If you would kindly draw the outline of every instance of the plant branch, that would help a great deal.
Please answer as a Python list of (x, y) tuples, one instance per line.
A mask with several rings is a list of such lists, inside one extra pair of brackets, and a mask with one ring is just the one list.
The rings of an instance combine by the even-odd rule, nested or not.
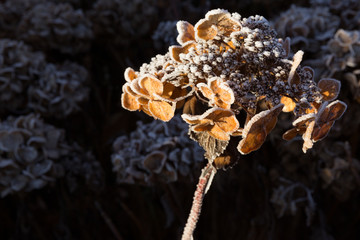
[(183, 240), (190, 240), (194, 238), (192, 236), (194, 231), (201, 212), (201, 210), (203, 199), (211, 184), (216, 171), (215, 167), (210, 163), (208, 163), (203, 169), (198, 182), (197, 187), (195, 191), (192, 205), (188, 219), (183, 232), (182, 239)]

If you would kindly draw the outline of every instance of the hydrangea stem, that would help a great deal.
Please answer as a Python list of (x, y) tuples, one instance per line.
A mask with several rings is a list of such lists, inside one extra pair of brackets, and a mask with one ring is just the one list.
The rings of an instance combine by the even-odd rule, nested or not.
[(216, 172), (216, 168), (210, 163), (208, 163), (202, 170), (197, 187), (195, 191), (192, 205), (188, 219), (183, 232), (182, 239), (183, 240), (192, 240), (193, 238), (192, 236), (194, 231), (196, 227), (196, 225), (200, 215), (203, 199), (212, 182), (212, 180)]

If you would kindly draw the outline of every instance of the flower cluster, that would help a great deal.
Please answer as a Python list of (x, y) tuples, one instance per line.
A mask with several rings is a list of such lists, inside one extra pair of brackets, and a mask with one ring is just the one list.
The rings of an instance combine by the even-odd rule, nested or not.
[[(240, 153), (247, 154), (259, 148), (276, 124), (278, 115), (282, 112), (293, 112), (295, 116), (294, 128), (285, 133), (284, 138), (288, 140), (298, 134), (302, 135), (304, 140), (303, 152), (311, 148), (313, 143), (324, 138), (333, 124), (346, 109), (346, 104), (340, 101), (335, 101), (340, 88), (340, 82), (333, 79), (325, 79), (316, 84), (314, 80), (314, 71), (309, 67), (300, 67), (303, 51), (298, 52), (289, 60), (290, 40), (276, 39), (276, 33), (265, 18), (257, 16), (242, 19), (238, 13), (231, 14), (225, 10), (217, 9), (208, 12), (205, 17), (193, 25), (185, 21), (178, 21), (177, 28), (179, 33), (177, 40), (180, 46), (170, 46), (168, 54), (156, 56), (149, 64), (144, 64), (138, 72), (130, 68), (125, 71), (125, 77), (127, 81), (123, 87), (122, 102), (123, 107), (132, 111), (141, 110), (149, 115), (164, 121), (169, 121), (174, 115), (176, 107), (184, 106), (184, 113), (182, 117), (190, 126), (190, 133), (207, 151), (211, 151), (208, 144), (200, 139), (215, 139), (214, 145), (222, 145), (221, 150), (207, 157), (212, 161), (223, 153), (231, 137), (243, 136), (237, 148)], [(245, 122), (244, 127), (238, 122)], [(245, 113), (247, 118), (241, 118)]]
[(6, 39), (2, 39), (0, 43), (0, 99), (1, 105), (0, 109), (6, 108), (7, 109), (17, 110), (26, 106), (26, 96), (24, 94), (31, 83), (37, 79), (45, 65), (45, 56), (39, 52), (33, 52), (30, 47), (22, 42)]
[(154, 19), (157, 15), (157, 8), (154, 0), (145, 0), (147, 1), (139, 0), (132, 1), (120, 0), (99, 0), (94, 3), (93, 8), (86, 13), (93, 22), (93, 29), (95, 36), (101, 39), (112, 39), (111, 41), (122, 44), (127, 44), (133, 36), (137, 37), (145, 35), (151, 28), (151, 21), (147, 19)]
[(38, 80), (31, 85), (28, 90), (28, 107), (33, 110), (40, 113), (44, 116), (51, 116), (59, 118), (64, 118), (68, 115), (79, 110), (80, 108), (79, 104), (85, 101), (89, 94), (89, 89), (85, 86), (88, 76), (87, 70), (83, 67), (77, 64), (69, 62), (66, 62), (61, 65), (47, 64), (45, 68), (41, 73)]
[(324, 43), (331, 38), (340, 24), (340, 18), (337, 16), (331, 13), (329, 7), (319, 7), (305, 8), (292, 5), (290, 9), (281, 14), (274, 22), (274, 26), (276, 30), (281, 37), (290, 37), (292, 41), (292, 47), (306, 51), (313, 52), (318, 52)]
[(47, 3), (38, 4), (25, 13), (20, 22), (18, 28), (18, 33), (21, 39), (28, 43), (33, 44), (39, 48), (46, 50), (57, 50), (63, 53), (70, 54), (74, 54), (88, 50), (90, 46), (90, 41), (93, 37), (93, 33), (91, 27), (91, 22), (85, 16), (85, 15), (81, 9), (76, 10), (68, 3), (57, 4), (52, 2), (45, 2)]
[[(0, 123), (0, 195), (3, 197), (9, 194), (23, 191), (28, 192), (33, 190), (42, 188), (46, 185), (51, 183), (68, 172), (72, 174), (79, 174), (65, 166), (70, 165), (75, 165), (70, 163), (76, 162), (76, 153), (81, 156), (83, 151), (77, 146), (69, 145), (65, 140), (64, 131), (46, 123), (35, 114), (24, 115), (17, 118), (11, 117)], [(92, 161), (87, 161), (88, 165)]]
[(112, 156), (113, 169), (117, 174), (117, 182), (122, 183), (135, 183), (150, 184), (156, 182), (173, 182), (185, 177), (190, 178), (203, 160), (203, 152), (199, 146), (188, 138), (186, 129), (186, 125), (179, 116), (175, 116), (168, 124), (162, 122), (154, 121), (148, 124), (138, 123), (137, 129), (131, 133), (129, 137), (125, 136), (121, 136), (115, 140), (113, 145), (114, 153)]
[(35, 52), (27, 45), (20, 41), (5, 39), (0, 40), (0, 99), (1, 103), (0, 111), (27, 111), (32, 110), (39, 113), (44, 116), (49, 116), (59, 118), (63, 118), (80, 109), (80, 103), (84, 102), (88, 97), (89, 93), (89, 88), (86, 84), (88, 77), (88, 73), (85, 68), (75, 63), (67, 62), (57, 65), (45, 62), (45, 55), (40, 52)]

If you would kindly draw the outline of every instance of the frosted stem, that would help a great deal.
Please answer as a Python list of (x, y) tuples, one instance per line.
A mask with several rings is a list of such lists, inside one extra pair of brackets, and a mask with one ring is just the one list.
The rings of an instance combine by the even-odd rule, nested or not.
[(216, 172), (216, 169), (211, 165), (213, 164), (209, 163), (202, 169), (202, 172), (199, 178), (199, 181), (197, 185), (196, 191), (195, 191), (192, 205), (188, 219), (183, 232), (182, 239), (183, 240), (192, 240), (193, 238), (192, 236), (194, 231), (196, 227), (196, 225), (200, 215), (203, 199), (205, 195), (211, 184), (213, 178)]

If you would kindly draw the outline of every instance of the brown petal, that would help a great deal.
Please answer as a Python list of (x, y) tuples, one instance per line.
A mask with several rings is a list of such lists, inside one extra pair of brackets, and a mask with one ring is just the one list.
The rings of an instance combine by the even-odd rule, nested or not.
[(121, 96), (121, 101), (122, 107), (130, 111), (134, 111), (139, 110), (140, 106), (139, 102), (137, 101), (137, 97), (128, 93), (129, 92), (124, 92)]
[(232, 163), (231, 158), (231, 156), (227, 155), (223, 155), (225, 156), (218, 156), (218, 157), (214, 159), (213, 164), (216, 168), (217, 169), (221, 169), (227, 166), (228, 166)]
[(174, 115), (175, 109), (172, 105), (167, 102), (163, 101), (151, 100), (148, 105), (150, 111), (155, 119), (157, 119), (157, 118), (163, 121), (167, 121), (171, 120)]
[(192, 129), (193, 131), (197, 132), (210, 131), (213, 126), (215, 125), (212, 124), (211, 126), (211, 121), (209, 121), (207, 122), (193, 126)]
[(284, 96), (282, 96), (281, 99), (281, 103), (284, 104), (283, 112), (292, 112), (295, 108), (296, 104), (291, 98)]
[(172, 59), (178, 62), (181, 62), (180, 55), (180, 54), (184, 54), (188, 53), (191, 48), (195, 48), (196, 47), (196, 43), (193, 41), (188, 41), (182, 46), (171, 46), (169, 49), (170, 55)]
[(319, 113), (316, 119), (317, 124), (320, 125), (323, 123), (325, 123), (337, 120), (341, 117), (346, 110), (347, 109), (347, 105), (343, 102), (338, 100), (327, 105), (325, 109)]
[(217, 9), (209, 11), (206, 15), (204, 19), (200, 20), (195, 26), (195, 36), (204, 40), (210, 40), (214, 38), (219, 31), (222, 35), (229, 36), (232, 32), (240, 30), (240, 23), (231, 17), (231, 14), (225, 10)]
[(223, 102), (230, 104), (232, 104), (234, 101), (234, 94), (232, 90), (227, 83), (222, 80), (218, 78), (214, 78), (208, 81), (211, 89), (213, 92), (214, 93), (220, 97)]
[(226, 132), (216, 124), (211, 128), (211, 130), (209, 132), (210, 135), (219, 140), (226, 141), (230, 140), (230, 136), (228, 132)]
[(246, 125), (243, 131), (243, 138), (240, 142), (238, 146), (239, 152), (243, 154), (247, 154), (255, 150), (259, 149), (264, 142), (267, 135), (274, 127), (277, 121), (277, 117), (281, 112), (284, 105), (282, 104), (278, 104), (271, 109), (261, 112), (257, 114), (253, 117), (251, 119)]
[(195, 29), (196, 37), (205, 40), (210, 40), (214, 38), (217, 34), (217, 28), (209, 21), (205, 19), (202, 19), (198, 21), (199, 22), (195, 25)]
[(341, 86), (341, 82), (337, 80), (329, 78), (327, 79), (322, 79), (318, 82), (318, 86), (320, 89), (323, 96), (323, 100), (326, 101), (331, 101), (337, 98), (338, 95), (340, 91)]
[(163, 83), (159, 80), (154, 77), (150, 76), (151, 75), (146, 75), (139, 80), (139, 86), (147, 92), (151, 99), (155, 97), (155, 95), (160, 95), (162, 94), (164, 89), (163, 87)]
[(290, 70), (288, 79), (288, 83), (291, 87), (294, 84), (298, 84), (298, 80), (295, 73), (297, 68), (300, 64), (301, 63), (304, 52), (300, 50), (298, 52), (297, 51), (293, 57), (293, 63)]
[(213, 100), (214, 94), (212, 90), (204, 83), (199, 83), (197, 86), (202, 94), (205, 95), (203, 96), (209, 99), (209, 100)]
[(124, 73), (125, 80), (128, 82), (130, 82), (136, 78), (137, 78), (137, 74), (136, 73), (132, 68), (128, 67), (128, 69), (127, 67)]
[(325, 138), (328, 134), (330, 130), (334, 123), (334, 121), (333, 121), (326, 123), (319, 126), (320, 125), (315, 125), (315, 126), (312, 133), (311, 139), (315, 142), (319, 141)]
[(178, 21), (176, 25), (179, 34), (177, 38), (178, 43), (182, 45), (187, 42), (190, 41), (195, 40), (195, 33), (193, 25), (189, 23), (186, 21)]
[(144, 168), (151, 172), (159, 174), (162, 170), (164, 166), (166, 160), (166, 156), (163, 152), (159, 151), (153, 151), (153, 152), (146, 156), (143, 162)]
[(223, 116), (219, 118), (218, 116), (215, 123), (223, 130), (228, 133), (231, 133), (235, 131), (239, 128), (239, 123), (235, 116), (233, 112), (230, 112), (233, 114), (229, 116), (227, 116), (224, 114), (222, 114)]
[(290, 129), (283, 134), (282, 137), (283, 139), (288, 141), (293, 139), (294, 138), (299, 134), (302, 134), (296, 129), (298, 128), (294, 128)]

